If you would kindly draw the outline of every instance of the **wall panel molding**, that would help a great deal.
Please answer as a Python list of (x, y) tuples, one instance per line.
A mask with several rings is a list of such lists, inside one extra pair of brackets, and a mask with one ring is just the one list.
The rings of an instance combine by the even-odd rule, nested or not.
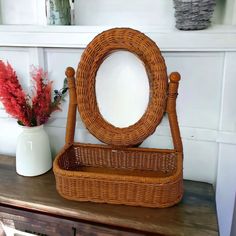
[[(119, 27), (118, 25), (112, 26), (55, 26), (34, 26), (0, 25), (0, 46), (7, 46), (32, 47), (53, 47), (76, 48), (85, 48), (87, 45), (96, 35), (105, 30), (114, 27)], [(131, 25), (127, 27), (135, 28), (146, 34), (154, 40), (159, 46), (162, 51), (236, 51), (236, 27), (228, 25), (219, 25), (211, 26), (210, 28), (203, 31), (180, 31), (174, 28), (162, 28), (154, 26), (143, 26)]]

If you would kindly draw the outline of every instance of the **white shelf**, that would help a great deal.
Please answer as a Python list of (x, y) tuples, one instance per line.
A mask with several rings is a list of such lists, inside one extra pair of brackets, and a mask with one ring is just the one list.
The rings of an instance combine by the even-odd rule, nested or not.
[[(51, 47), (74, 48), (83, 48), (99, 33), (105, 30), (114, 27), (112, 26), (40, 26), (18, 25), (0, 25), (0, 46), (35, 47)], [(181, 31), (174, 28), (169, 29), (151, 26), (128, 26), (141, 31), (150, 37), (155, 41), (162, 51), (236, 51), (236, 26), (228, 25), (215, 25), (205, 30), (195, 31)]]

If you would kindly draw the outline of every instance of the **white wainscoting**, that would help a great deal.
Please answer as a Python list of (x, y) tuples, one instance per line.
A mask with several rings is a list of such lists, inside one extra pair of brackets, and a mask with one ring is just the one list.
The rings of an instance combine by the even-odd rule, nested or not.
[[(236, 43), (227, 37), (223, 42), (224, 34), (218, 32), (217, 35), (221, 35), (222, 39), (219, 45), (212, 43), (213, 47), (208, 51), (205, 46), (192, 50), (179, 39), (184, 36), (186, 42), (189, 38), (186, 33), (178, 36), (180, 44), (171, 47), (163, 42), (161, 49), (166, 62), (169, 74), (173, 71), (179, 71), (182, 76), (177, 104), (177, 109), (184, 147), (184, 178), (212, 183), (217, 186), (217, 209), (221, 235), (225, 236), (229, 235), (233, 211), (232, 207), (236, 190), (234, 167), (236, 163), (236, 108), (235, 104), (236, 96), (235, 90), (236, 86), (236, 69), (235, 65), (236, 57)], [(5, 39), (0, 36), (4, 46), (0, 47), (0, 59), (10, 62), (17, 72), (24, 89), (30, 89), (30, 64), (39, 65), (48, 71), (50, 79), (54, 81), (54, 88), (60, 88), (65, 77), (64, 72), (67, 65), (77, 68), (82, 52), (88, 41), (86, 35), (76, 42), (78, 47), (72, 47), (68, 40), (66, 46), (53, 43), (53, 47), (42, 47), (41, 43), (38, 48), (36, 43), (40, 41), (36, 36), (40, 35), (40, 31), (36, 33), (31, 31), (30, 34), (36, 41), (28, 46), (23, 42), (16, 47), (12, 43), (13, 35), (9, 32), (9, 46), (6, 45)], [(14, 155), (17, 137), (20, 131), (15, 120), (9, 117), (0, 106), (0, 153)], [(46, 127), (54, 156), (64, 144), (65, 129), (68, 103), (68, 99), (63, 105), (62, 111), (54, 113)], [(165, 117), (153, 135), (143, 142), (142, 146), (149, 147), (172, 147), (167, 119)], [(78, 116), (76, 130), (76, 140), (83, 142), (100, 143), (86, 129)], [(203, 39), (212, 34), (202, 32), (197, 35)], [(158, 32), (150, 35), (158, 42)], [(45, 38), (49, 42), (51, 33), (47, 32)], [(231, 41), (231, 47), (227, 48), (227, 40)], [(89, 33), (89, 39), (98, 32)], [(119, 61), (113, 61), (115, 67)], [(24, 39), (21, 35), (18, 42)], [(76, 31), (71, 34), (76, 36)], [(211, 44), (207, 39), (206, 44)], [(234, 29), (231, 35), (235, 35)], [(190, 46), (194, 49), (194, 43)], [(166, 39), (169, 34), (165, 33)], [(61, 34), (57, 32), (57, 37)], [(80, 31), (79, 35), (84, 35)]]
[[(185, 148), (184, 173), (185, 178), (215, 183), (218, 154), (218, 147), (217, 143), (221, 104), (222, 82), (222, 78), (224, 71), (224, 67), (225, 53), (219, 52), (163, 52), (169, 74), (173, 71), (179, 71), (182, 76), (177, 104), (178, 116)], [(49, 78), (54, 81), (54, 88), (61, 88), (64, 77), (64, 71), (67, 66), (72, 66), (76, 68), (81, 56), (83, 49), (47, 48), (43, 49), (29, 48), (1, 48), (0, 53), (1, 58), (11, 63), (15, 68), (24, 87), (30, 84), (29, 69), (31, 64), (38, 64), (45, 68), (49, 74)], [(57, 138), (57, 143), (53, 137), (52, 149), (57, 152), (59, 147), (56, 143), (63, 144), (64, 135), (62, 131), (65, 127), (67, 112), (68, 102), (63, 104), (63, 111), (55, 113), (47, 126), (50, 127), (50, 135), (55, 136), (52, 131), (61, 133)], [(168, 147), (172, 147), (167, 119), (164, 119), (160, 126), (152, 136), (143, 143), (143, 146)], [(83, 141), (98, 141), (90, 135), (85, 135), (86, 131), (79, 118), (77, 126), (83, 133), (83, 135), (78, 134), (78, 140)], [(12, 149), (2, 143), (9, 143), (9, 138), (2, 141), (0, 152), (14, 154), (16, 144), (12, 143)], [(0, 121), (5, 123), (12, 122), (2, 110), (0, 115), (5, 118)], [(8, 135), (15, 136), (14, 132), (7, 129)], [(113, 66), (117, 66), (120, 61), (113, 61)], [(129, 120), (131, 114), (126, 116)], [(109, 88), (104, 87), (104, 91)], [(136, 104), (137, 108), (140, 105)]]

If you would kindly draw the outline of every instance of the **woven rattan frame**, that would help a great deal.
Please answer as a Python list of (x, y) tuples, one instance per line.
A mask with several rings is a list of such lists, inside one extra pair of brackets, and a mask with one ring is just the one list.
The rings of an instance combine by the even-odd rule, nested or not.
[[(77, 99), (78, 107), (82, 120), (89, 131), (98, 139), (107, 144), (118, 146), (130, 146), (139, 144), (151, 134), (153, 133), (160, 122), (166, 107), (167, 87), (167, 76), (165, 63), (158, 47), (153, 41), (141, 32), (128, 28), (115, 28), (103, 32), (94, 38), (86, 48), (82, 55), (77, 72)], [(149, 104), (143, 116), (134, 124), (128, 127), (120, 128), (114, 126), (106, 121), (102, 116), (99, 111), (96, 98), (95, 90), (96, 74), (100, 66), (107, 56), (117, 50), (126, 50), (137, 55), (144, 65), (149, 79), (150, 91)]]

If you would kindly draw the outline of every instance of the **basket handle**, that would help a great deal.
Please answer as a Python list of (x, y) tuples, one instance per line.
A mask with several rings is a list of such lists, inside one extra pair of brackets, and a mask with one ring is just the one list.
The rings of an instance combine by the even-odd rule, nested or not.
[(65, 141), (65, 145), (69, 145), (73, 143), (74, 141), (74, 137), (76, 121), (76, 117), (77, 101), (75, 85), (75, 70), (71, 67), (67, 67), (65, 74), (67, 78), (67, 80), (69, 91), (69, 105), (67, 119), (66, 132)]
[(178, 90), (179, 82), (181, 78), (180, 74), (177, 72), (172, 72), (170, 75), (170, 80), (168, 88), (168, 94), (166, 112), (167, 112), (170, 125), (171, 133), (174, 146), (175, 150), (182, 152), (183, 150), (182, 142), (177, 118), (176, 107), (176, 99), (178, 95)]

